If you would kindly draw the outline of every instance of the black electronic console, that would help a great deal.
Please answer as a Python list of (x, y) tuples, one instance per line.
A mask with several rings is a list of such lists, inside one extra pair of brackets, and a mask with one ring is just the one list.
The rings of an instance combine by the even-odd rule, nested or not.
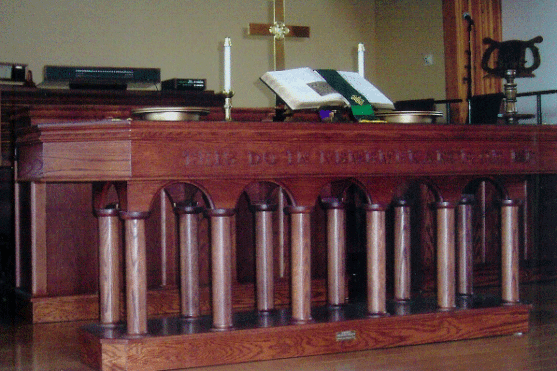
[(162, 90), (187, 91), (195, 90), (196, 91), (202, 91), (206, 89), (206, 79), (200, 78), (175, 78), (168, 80), (162, 81), (161, 86)]
[(40, 86), (50, 88), (90, 89), (109, 90), (124, 90), (128, 88), (136, 89), (143, 88), (147, 88), (160, 83), (160, 68), (109, 67), (71, 66), (44, 66), (44, 78)]
[(25, 64), (12, 63), (0, 62), (0, 84), (12, 83), (13, 84), (24, 84), (26, 77), (26, 69), (27, 65)]

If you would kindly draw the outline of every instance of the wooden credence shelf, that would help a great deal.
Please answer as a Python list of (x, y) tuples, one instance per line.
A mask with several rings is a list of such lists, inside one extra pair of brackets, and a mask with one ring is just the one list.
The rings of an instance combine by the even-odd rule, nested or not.
[[(525, 198), (525, 176), (557, 173), (557, 131), (554, 127), (428, 125), (330, 124), (311, 122), (149, 122), (129, 120), (96, 122), (44, 123), (26, 129), (18, 139), (19, 158), (18, 181), (31, 187), (31, 205), (41, 204), (45, 183), (81, 182), (93, 184), (93, 204), (98, 220), (99, 253), (114, 260), (118, 255), (120, 227), (124, 228), (125, 294), (126, 318), (120, 318), (121, 300), (113, 288), (119, 286), (121, 272), (100, 260), (100, 325), (84, 328), (82, 346), (84, 361), (100, 369), (166, 369), (426, 343), (528, 331), (528, 306), (520, 303), (518, 292), (519, 274), (519, 210)], [(180, 275), (184, 280), (180, 294), (182, 319), (149, 319), (147, 283), (145, 221), (162, 189), (171, 200), (177, 219), (179, 258), (187, 258)], [(500, 300), (461, 306), (457, 297), (473, 295), (469, 198), (463, 197), (482, 181), (495, 184), (500, 214)], [(409, 247), (406, 189), (416, 181), (427, 185), (433, 194), (436, 286), (433, 304), (422, 305), (409, 289), (412, 268), (408, 265)], [(233, 220), (238, 200), (246, 191), (255, 215), (257, 293), (255, 300), (261, 312), (243, 313), (234, 309), (232, 273)], [(366, 288), (364, 304), (345, 301), (345, 226), (344, 195), (348, 185), (357, 186), (364, 195), (361, 207), (365, 215)], [(272, 278), (273, 259), (265, 259), (273, 226), (268, 219), (273, 210), (277, 188), (286, 194), (285, 212), (289, 222), (290, 303), (287, 309), (276, 308), (267, 298), (279, 293)], [(310, 231), (312, 212), (319, 204), (326, 204), (327, 305), (323, 307), (312, 304), (312, 241)], [(211, 314), (207, 317), (199, 312), (197, 268), (196, 214), (201, 211), (192, 195), (203, 192), (210, 233)], [(394, 214), (394, 294), (387, 294), (386, 249), (386, 210), (392, 203), (397, 210)], [(409, 312), (394, 306), (389, 298), (409, 303)], [(109, 202), (109, 193), (118, 197), (117, 203)], [(275, 320), (276, 326), (261, 325)]]

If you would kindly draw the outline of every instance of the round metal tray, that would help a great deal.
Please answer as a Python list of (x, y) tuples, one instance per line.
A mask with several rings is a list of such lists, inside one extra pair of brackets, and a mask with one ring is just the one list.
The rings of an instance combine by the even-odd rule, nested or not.
[(435, 124), (438, 118), (443, 117), (442, 112), (434, 111), (392, 111), (388, 112), (377, 112), (376, 115), (379, 119), (386, 121), (388, 123), (411, 124)]
[(199, 121), (200, 117), (209, 114), (209, 109), (196, 107), (150, 107), (146, 108), (136, 109), (132, 110), (132, 118), (141, 120), (154, 121)]

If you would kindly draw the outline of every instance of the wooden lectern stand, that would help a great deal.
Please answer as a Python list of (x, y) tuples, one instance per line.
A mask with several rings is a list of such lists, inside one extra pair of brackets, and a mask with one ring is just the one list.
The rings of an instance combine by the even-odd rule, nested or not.
[[(300, 122), (151, 122), (132, 120), (109, 120), (105, 121), (39, 124), (26, 129), (19, 138), (19, 181), (38, 191), (47, 183), (76, 182), (93, 184), (93, 204), (98, 221), (100, 296), (100, 321), (81, 330), (83, 362), (102, 370), (158, 370), (293, 357), (474, 338), (528, 331), (529, 306), (521, 303), (518, 292), (519, 211), (524, 198), (525, 176), (557, 172), (557, 130), (551, 127), (516, 127), (441, 125), (412, 125)], [(180, 314), (171, 318), (148, 318), (145, 221), (162, 189), (170, 199), (176, 216), (180, 269)], [(481, 181), (492, 182), (498, 194), (501, 226), (501, 288), (498, 297), (474, 296), (471, 280), (470, 204), (464, 196)], [(404, 202), (405, 191), (415, 182), (426, 184), (435, 196), (436, 294), (431, 297), (413, 297), (409, 289), (412, 267), (407, 263), (411, 204)], [(232, 284), (234, 219), (240, 196), (247, 193), (254, 219), (257, 310), (247, 312), (234, 310)], [(345, 259), (346, 189), (356, 187), (364, 196), (359, 206), (365, 215), (366, 277), (363, 301), (347, 300)], [(324, 205), (327, 263), (327, 303), (312, 306), (311, 264), (315, 248), (311, 230), (312, 209)], [(283, 215), (289, 228), (289, 305), (276, 305), (272, 241), (275, 215)], [(204, 213), (209, 219), (211, 302), (210, 315), (203, 315), (199, 308), (199, 214)], [(125, 317), (119, 316), (120, 296), (115, 294), (122, 275), (116, 263), (122, 234), (125, 265)], [(387, 258), (387, 240), (393, 240), (394, 262)], [(279, 209), (278, 191), (283, 192), (287, 200)], [(394, 272), (393, 287), (387, 286), (388, 272)]]

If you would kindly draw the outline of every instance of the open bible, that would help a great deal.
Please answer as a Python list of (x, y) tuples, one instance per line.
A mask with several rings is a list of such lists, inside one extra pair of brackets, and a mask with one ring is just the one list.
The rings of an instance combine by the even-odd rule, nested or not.
[(380, 91), (372, 84), (357, 73), (353, 72), (329, 70), (314, 70), (307, 67), (278, 71), (271, 71), (264, 74), (260, 79), (284, 101), (292, 110), (307, 109), (321, 109), (337, 107), (350, 107), (356, 117), (374, 117), (373, 109), (394, 110), (394, 104)]

